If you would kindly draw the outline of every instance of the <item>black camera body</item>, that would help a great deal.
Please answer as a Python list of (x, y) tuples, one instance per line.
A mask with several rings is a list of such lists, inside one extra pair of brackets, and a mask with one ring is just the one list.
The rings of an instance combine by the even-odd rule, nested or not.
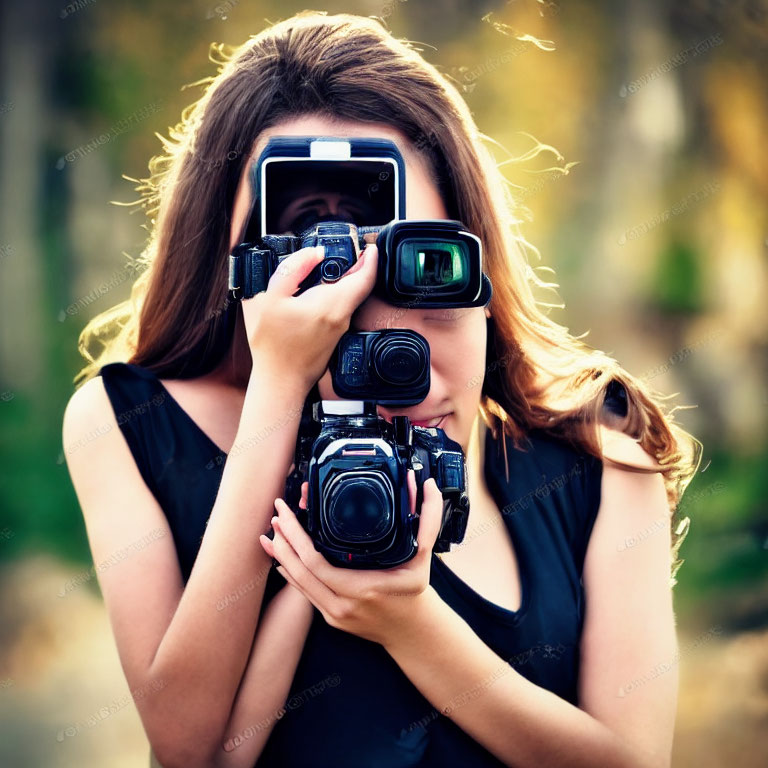
[(340, 397), (352, 400), (373, 400), (388, 407), (404, 407), (418, 404), (427, 397), (430, 387), (430, 352), (427, 340), (420, 334), (410, 329), (382, 329), (377, 331), (345, 332), (333, 352), (329, 364), (334, 392)]
[(316, 223), (299, 236), (285, 235), (264, 235), (260, 244), (242, 243), (234, 248), (229, 258), (229, 294), (236, 299), (248, 298), (266, 289), (269, 279), (288, 255), (303, 248), (322, 245), (325, 249), (324, 258), (301, 283), (296, 295), (321, 282), (335, 282), (355, 264), (359, 252), (365, 245), (359, 244), (366, 231), (377, 231), (377, 228), (364, 227), (361, 233), (354, 224), (334, 221)]
[[(433, 551), (444, 552), (464, 538), (469, 510), (465, 459), (460, 445), (439, 429), (411, 425), (407, 417), (398, 416), (390, 423), (377, 415), (376, 402), (397, 408), (421, 403), (429, 394), (429, 345), (424, 337), (406, 328), (344, 334), (329, 363), (336, 395), (349, 399), (318, 402), (317, 388), (305, 403), (298, 434), (293, 468), (286, 482), (284, 498), (325, 558), (335, 566), (365, 569), (393, 568), (415, 556), (424, 481), (433, 476), (443, 496), (442, 525)], [(324, 258), (297, 287), (296, 296), (318, 284), (337, 282), (356, 262), (366, 243), (375, 240), (378, 250), (377, 276), (372, 293), (393, 306), (435, 308), (488, 306), (493, 291), (483, 270), (481, 240), (456, 220), (406, 220), (405, 165), (397, 146), (389, 139), (326, 137), (271, 137), (250, 172), (251, 207), (237, 246), (229, 256), (228, 287), (232, 300), (247, 299), (266, 289), (270, 278), (289, 255), (305, 247), (324, 246)], [(411, 515), (407, 471), (414, 469), (417, 491), (415, 512)], [(307, 509), (300, 508), (301, 484), (308, 481)], [(332, 214), (323, 196), (333, 195), (338, 203)]]
[(229, 291), (233, 300), (248, 298), (266, 289), (270, 278), (288, 255), (303, 248), (322, 245), (325, 249), (323, 259), (298, 286), (296, 296), (321, 282), (336, 282), (356, 263), (359, 253), (366, 246), (365, 235), (375, 234), (378, 253), (377, 277), (372, 294), (395, 306), (442, 308), (487, 306), (492, 296), (491, 283), (482, 270), (482, 255), (479, 238), (467, 231), (461, 222), (450, 220), (393, 220), (383, 226), (358, 226), (347, 221), (316, 221), (299, 235), (264, 235), (259, 243), (240, 243), (229, 256)]
[[(418, 515), (423, 497), (423, 483), (432, 476), (443, 496), (443, 520), (434, 551), (447, 552), (451, 543), (462, 542), (470, 510), (466, 486), (466, 462), (460, 445), (448, 437), (442, 429), (412, 426), (406, 416), (395, 416), (391, 424), (378, 416), (374, 401), (322, 401), (311, 406), (311, 425), (306, 408), (300, 431), (293, 471), (286, 482), (286, 500), (294, 510), (319, 551), (335, 566), (359, 569), (379, 569), (395, 567), (411, 559), (417, 552)], [(416, 513), (411, 515), (407, 477), (409, 468), (415, 471), (417, 490)], [(301, 484), (306, 480), (308, 484), (307, 510), (299, 508)]]
[[(303, 136), (272, 136), (250, 170), (251, 206), (237, 246), (230, 255), (228, 289), (233, 300), (249, 298), (266, 289), (269, 279), (286, 256), (308, 246), (325, 246), (325, 257), (299, 285), (296, 296), (319, 282), (335, 282), (354, 265), (368, 235), (376, 235), (379, 260), (373, 293), (394, 306), (445, 308), (487, 306), (492, 296), (491, 282), (483, 272), (481, 240), (456, 220), (431, 219), (414, 221), (406, 218), (405, 164), (396, 143), (388, 139), (363, 137)], [(335, 216), (320, 203), (324, 193), (331, 193), (346, 201)], [(302, 203), (293, 211), (292, 207), (298, 198)]]

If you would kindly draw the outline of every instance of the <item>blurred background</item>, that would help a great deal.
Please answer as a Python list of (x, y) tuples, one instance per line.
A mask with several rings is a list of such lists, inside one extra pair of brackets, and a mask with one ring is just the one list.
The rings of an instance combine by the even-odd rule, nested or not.
[(0, 766), (147, 766), (149, 748), (119, 664), (107, 616), (95, 580), (82, 518), (64, 461), (60, 422), (81, 363), (75, 343), (87, 320), (127, 297), (134, 276), (126, 256), (138, 256), (147, 235), (141, 215), (108, 202), (135, 200), (134, 184), (122, 178), (147, 176), (147, 160), (162, 150), (159, 139), (202, 90), (183, 86), (216, 73), (207, 56), (211, 41), (238, 45), (266, 26), (306, 8), (381, 16), (396, 37), (410, 39), (459, 88), (520, 202), (524, 235), (556, 275), (565, 309), (552, 309), (555, 318), (667, 394), (677, 393), (677, 420), (704, 443), (703, 461), (682, 502), (692, 521), (674, 594), (679, 633), (681, 685), (674, 756), (675, 768), (768, 765), (768, 443), (766, 438), (768, 251), (768, 0), (554, 0), (550, 1), (364, 0), (307, 5), (289, 0), (217, 0), (76, 0), (2, 2), (0, 52), (0, 579)]

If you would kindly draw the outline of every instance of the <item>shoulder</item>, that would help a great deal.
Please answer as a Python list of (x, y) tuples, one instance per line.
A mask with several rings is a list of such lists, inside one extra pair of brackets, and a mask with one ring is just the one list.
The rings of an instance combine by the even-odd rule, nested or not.
[(83, 499), (96, 494), (95, 484), (103, 481), (104, 473), (107, 469), (103, 462), (116, 462), (119, 457), (115, 450), (120, 448), (116, 436), (120, 431), (115, 415), (101, 376), (95, 376), (87, 381), (72, 394), (65, 408), (62, 424), (62, 441), (63, 451), (71, 479), (82, 505)]
[(90, 425), (103, 424), (115, 419), (102, 376), (98, 375), (87, 381), (72, 394), (65, 408), (62, 427), (65, 447), (68, 442), (67, 438), (74, 438), (77, 432)]
[(633, 542), (666, 530), (666, 534), (655, 536), (655, 547), (643, 546), (643, 553), (649, 556), (655, 549), (656, 567), (669, 572), (668, 562), (672, 514), (667, 494), (662, 465), (628, 434), (601, 426), (602, 466), (600, 489), (600, 503), (595, 527), (587, 555), (587, 567), (608, 572), (617, 554), (630, 547)]
[(674, 659), (676, 652), (675, 621), (672, 601), (671, 520), (662, 473), (651, 468), (655, 461), (627, 435), (605, 449), (622, 464), (604, 457), (600, 507), (587, 547), (582, 571), (586, 608), (580, 651), (579, 699), (581, 708), (638, 747), (658, 756), (658, 765), (669, 765), (676, 702), (677, 676), (673, 666), (648, 685), (642, 685), (664, 660)]
[(552, 435), (543, 430), (533, 429), (527, 433), (520, 448), (516, 447), (510, 437), (506, 435), (506, 451), (510, 466), (515, 463), (543, 474), (554, 472), (568, 472), (572, 474), (580, 474), (584, 472), (601, 474), (604, 468), (619, 469), (627, 473), (658, 474), (664, 467), (633, 438), (620, 430), (601, 424), (597, 430), (601, 453), (600, 457), (594, 456), (584, 448), (561, 437)]
[(115, 442), (106, 437), (119, 431), (117, 417), (101, 376), (97, 375), (86, 382), (72, 394), (65, 408), (62, 421), (62, 441), (65, 458), (71, 471), (89, 473), (88, 463), (93, 460), (94, 451), (104, 451)]
[(602, 458), (605, 465), (619, 468), (629, 472), (658, 473), (663, 469), (662, 465), (642, 447), (638, 441), (625, 433), (602, 424), (599, 428), (599, 434), (602, 446)]
[(86, 522), (108, 521), (111, 526), (115, 521), (113, 514), (105, 510), (124, 508), (127, 503), (133, 504), (131, 514), (136, 518), (140, 504), (152, 506), (157, 504), (152, 478), (143, 454), (126, 428), (119, 400), (113, 400), (109, 391), (109, 384), (100, 374), (87, 381), (72, 394), (65, 408), (62, 421), (62, 442), (65, 461)]

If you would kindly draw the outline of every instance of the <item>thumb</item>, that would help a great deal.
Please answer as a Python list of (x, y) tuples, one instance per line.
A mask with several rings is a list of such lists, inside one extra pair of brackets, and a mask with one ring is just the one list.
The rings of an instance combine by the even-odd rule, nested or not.
[(375, 284), (378, 267), (378, 251), (375, 244), (368, 244), (353, 267), (342, 275), (341, 279), (336, 283), (329, 285), (329, 289), (336, 292), (335, 298), (341, 306), (345, 307), (349, 315), (365, 300), (372, 290)]
[(292, 296), (298, 289), (299, 284), (307, 277), (315, 266), (322, 261), (324, 248), (320, 246), (303, 248), (291, 254), (282, 260), (268, 282), (268, 291), (285, 295)]
[(360, 253), (354, 265), (344, 273), (343, 277), (348, 277), (360, 271), (364, 266), (368, 266), (371, 258), (376, 259), (378, 255), (378, 252), (375, 244), (369, 243)]

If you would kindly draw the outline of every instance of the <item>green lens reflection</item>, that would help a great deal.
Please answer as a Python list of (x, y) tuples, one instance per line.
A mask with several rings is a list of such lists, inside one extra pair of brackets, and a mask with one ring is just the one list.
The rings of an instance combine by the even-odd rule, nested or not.
[(430, 287), (441, 288), (451, 291), (461, 286), (466, 282), (468, 273), (466, 251), (463, 243), (413, 238), (401, 243), (398, 276), (403, 289), (414, 289)]

